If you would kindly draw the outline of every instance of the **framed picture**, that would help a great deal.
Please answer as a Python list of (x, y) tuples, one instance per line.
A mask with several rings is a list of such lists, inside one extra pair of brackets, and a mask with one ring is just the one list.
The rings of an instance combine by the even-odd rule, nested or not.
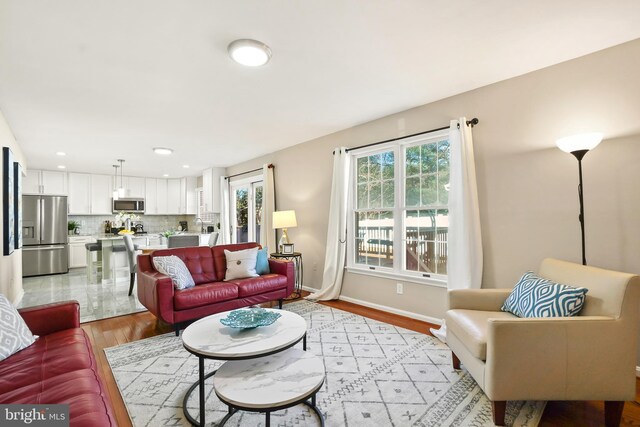
[(18, 162), (14, 162), (14, 222), (15, 226), (14, 235), (14, 245), (15, 249), (20, 249), (22, 246), (22, 179), (22, 167)]
[(285, 254), (293, 254), (294, 252), (294, 244), (292, 243), (284, 243), (282, 246), (282, 253)]
[(15, 222), (14, 189), (14, 166), (13, 155), (9, 147), (3, 147), (2, 160), (2, 165), (3, 219), (3, 255), (9, 255), (13, 253), (15, 241)]

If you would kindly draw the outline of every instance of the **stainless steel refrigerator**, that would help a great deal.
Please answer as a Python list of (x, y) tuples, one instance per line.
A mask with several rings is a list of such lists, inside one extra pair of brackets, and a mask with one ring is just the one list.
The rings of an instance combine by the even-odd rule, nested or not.
[(22, 226), (23, 242), (22, 257), (23, 277), (51, 274), (68, 273), (68, 255), (67, 196), (24, 195), (22, 200), (23, 212)]

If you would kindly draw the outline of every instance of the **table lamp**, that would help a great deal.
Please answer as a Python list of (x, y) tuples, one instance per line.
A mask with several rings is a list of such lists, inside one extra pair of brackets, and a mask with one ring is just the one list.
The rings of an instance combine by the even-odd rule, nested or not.
[(278, 246), (278, 251), (281, 252), (283, 244), (289, 244), (290, 242), (287, 233), (287, 229), (293, 227), (297, 227), (296, 215), (294, 210), (289, 210), (285, 211), (275, 211), (273, 214), (273, 229), (282, 229), (282, 234)]

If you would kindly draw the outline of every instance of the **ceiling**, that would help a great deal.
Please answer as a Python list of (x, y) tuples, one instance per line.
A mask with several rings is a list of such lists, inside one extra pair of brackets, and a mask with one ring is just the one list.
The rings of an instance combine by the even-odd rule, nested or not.
[[(0, 107), (25, 154), (30, 168), (52, 169), (65, 164), (67, 170), (111, 174), (117, 158), (126, 159), (124, 174), (146, 176), (192, 176), (209, 166), (228, 166), (368, 121), (541, 68), (640, 37), (640, 1), (618, 0), (605, 4), (600, 0), (487, 0), (483, 1), (405, 0), (211, 1), (105, 0), (0, 0)], [(271, 61), (262, 68), (247, 68), (234, 63), (226, 53), (227, 44), (238, 38), (253, 38), (268, 44), (274, 53)], [(150, 149), (157, 146), (174, 148), (175, 153), (169, 157), (156, 156)], [(55, 156), (56, 151), (66, 151), (66, 157)]]

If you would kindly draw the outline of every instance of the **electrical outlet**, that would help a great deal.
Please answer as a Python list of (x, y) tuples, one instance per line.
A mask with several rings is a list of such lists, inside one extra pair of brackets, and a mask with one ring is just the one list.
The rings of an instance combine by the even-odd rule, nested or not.
[(403, 294), (403, 283), (397, 283), (396, 286), (396, 290), (397, 294)]

